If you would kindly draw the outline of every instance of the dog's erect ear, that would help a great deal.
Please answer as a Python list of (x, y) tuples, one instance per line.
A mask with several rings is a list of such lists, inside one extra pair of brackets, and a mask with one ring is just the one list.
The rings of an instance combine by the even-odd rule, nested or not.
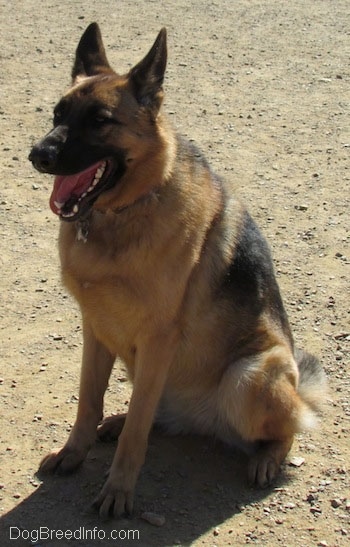
[(72, 71), (72, 77), (73, 81), (80, 76), (91, 76), (105, 72), (110, 72), (112, 70), (107, 60), (98, 23), (92, 23), (87, 28), (81, 38), (76, 51), (76, 56)]
[(157, 38), (151, 49), (144, 59), (131, 69), (129, 73), (129, 78), (132, 85), (132, 88), (138, 102), (142, 105), (157, 111), (159, 110), (163, 97), (163, 91), (162, 86), (166, 67), (167, 57), (166, 30), (164, 27), (159, 33)]

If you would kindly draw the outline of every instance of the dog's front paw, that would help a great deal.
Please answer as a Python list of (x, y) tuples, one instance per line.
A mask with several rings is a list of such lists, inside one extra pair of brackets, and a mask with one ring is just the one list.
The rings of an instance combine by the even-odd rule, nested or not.
[(122, 475), (119, 480), (115, 478), (113, 479), (110, 475), (97, 498), (93, 501), (93, 507), (98, 511), (101, 518), (105, 520), (111, 517), (120, 517), (123, 515), (131, 515), (133, 510), (134, 488), (134, 481), (126, 480), (122, 480)]
[(44, 457), (41, 462), (39, 468), (38, 472), (45, 474), (51, 473), (66, 474), (70, 473), (76, 470), (81, 464), (85, 460), (86, 453), (80, 450), (75, 449), (71, 447), (65, 446), (58, 452), (53, 452)]

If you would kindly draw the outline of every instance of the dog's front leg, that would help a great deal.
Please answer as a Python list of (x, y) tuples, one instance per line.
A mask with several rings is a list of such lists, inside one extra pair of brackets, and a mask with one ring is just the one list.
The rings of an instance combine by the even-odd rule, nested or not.
[(118, 445), (107, 480), (100, 494), (94, 502), (94, 506), (99, 510), (100, 516), (105, 519), (111, 516), (120, 516), (125, 513), (131, 514), (133, 507), (134, 488), (142, 465), (143, 465), (147, 448), (148, 438), (158, 403), (162, 394), (170, 364), (173, 358), (177, 339), (176, 331), (169, 332), (150, 337), (146, 340), (142, 340), (137, 346), (134, 386), (129, 408), (124, 427), (118, 439)]
[(76, 421), (65, 445), (62, 449), (46, 456), (41, 462), (39, 472), (56, 472), (67, 473), (76, 469), (83, 461), (96, 438), (96, 430), (103, 413), (103, 399), (115, 358), (95, 337), (89, 324), (83, 320), (83, 332), (84, 338), (83, 355), (80, 382), (79, 401)]

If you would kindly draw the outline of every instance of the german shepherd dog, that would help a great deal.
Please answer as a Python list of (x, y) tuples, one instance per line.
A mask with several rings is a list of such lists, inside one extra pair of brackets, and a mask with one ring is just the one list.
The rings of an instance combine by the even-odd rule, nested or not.
[[(84, 343), (77, 419), (65, 445), (60, 451), (45, 456), (40, 468), (42, 472), (71, 472), (83, 462), (96, 437), (118, 436), (118, 443), (107, 481), (94, 503), (102, 518), (132, 512), (135, 483), (145, 458), (149, 433), (154, 422), (161, 423), (170, 433), (195, 432), (215, 437), (243, 448), (249, 456), (248, 475), (250, 482), (262, 487), (271, 484), (291, 447), (295, 432), (314, 424), (324, 393), (324, 375), (316, 358), (294, 348), (292, 335), (275, 277), (268, 245), (244, 206), (210, 167), (198, 149), (174, 132), (161, 110), (167, 54), (165, 29), (161, 30), (150, 52), (125, 75), (119, 75), (108, 64), (98, 24), (92, 23), (79, 41), (72, 73), (72, 85), (54, 109), (53, 129), (32, 149), (29, 158), (39, 172), (55, 175), (50, 204), (52, 210), (60, 219), (59, 248), (63, 282), (81, 307)], [(125, 364), (134, 387), (127, 415), (110, 417), (103, 421), (103, 400), (113, 365), (118, 356)]]

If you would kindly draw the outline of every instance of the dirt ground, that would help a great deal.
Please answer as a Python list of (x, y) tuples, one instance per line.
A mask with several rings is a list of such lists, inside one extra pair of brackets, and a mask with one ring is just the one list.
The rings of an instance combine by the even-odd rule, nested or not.
[[(133, 0), (69, 1), (0, 0), (1, 50), (0, 90), (1, 162), (0, 217), (1, 241), (1, 333), (0, 546), (119, 545), (162, 546), (186, 545), (333, 546), (350, 545), (350, 531), (349, 266), (349, 153), (350, 147), (349, 92), (350, 16), (348, 0), (179, 0), (173, 1)], [(152, 433), (147, 458), (137, 487), (135, 517), (103, 523), (88, 510), (114, 454), (114, 445), (97, 444), (78, 474), (39, 480), (35, 474), (41, 457), (64, 442), (75, 418), (82, 341), (80, 316), (75, 304), (62, 287), (59, 275), (57, 245), (58, 221), (47, 207), (52, 178), (36, 173), (26, 159), (31, 145), (50, 128), (52, 107), (68, 85), (75, 47), (83, 30), (92, 21), (100, 22), (110, 60), (115, 69), (124, 72), (147, 52), (162, 25), (168, 28), (169, 50), (165, 108), (180, 132), (191, 138), (205, 151), (215, 170), (232, 181), (232, 187), (242, 195), (269, 240), (274, 256), (276, 270), (297, 343), (320, 356), (330, 382), (320, 429), (297, 438), (276, 486), (261, 492), (249, 488), (245, 482), (246, 459), (209, 439), (168, 437)], [(106, 413), (125, 411), (131, 393), (122, 364), (115, 369), (106, 400)], [(165, 524), (157, 527), (139, 518), (145, 510), (164, 516)]]

